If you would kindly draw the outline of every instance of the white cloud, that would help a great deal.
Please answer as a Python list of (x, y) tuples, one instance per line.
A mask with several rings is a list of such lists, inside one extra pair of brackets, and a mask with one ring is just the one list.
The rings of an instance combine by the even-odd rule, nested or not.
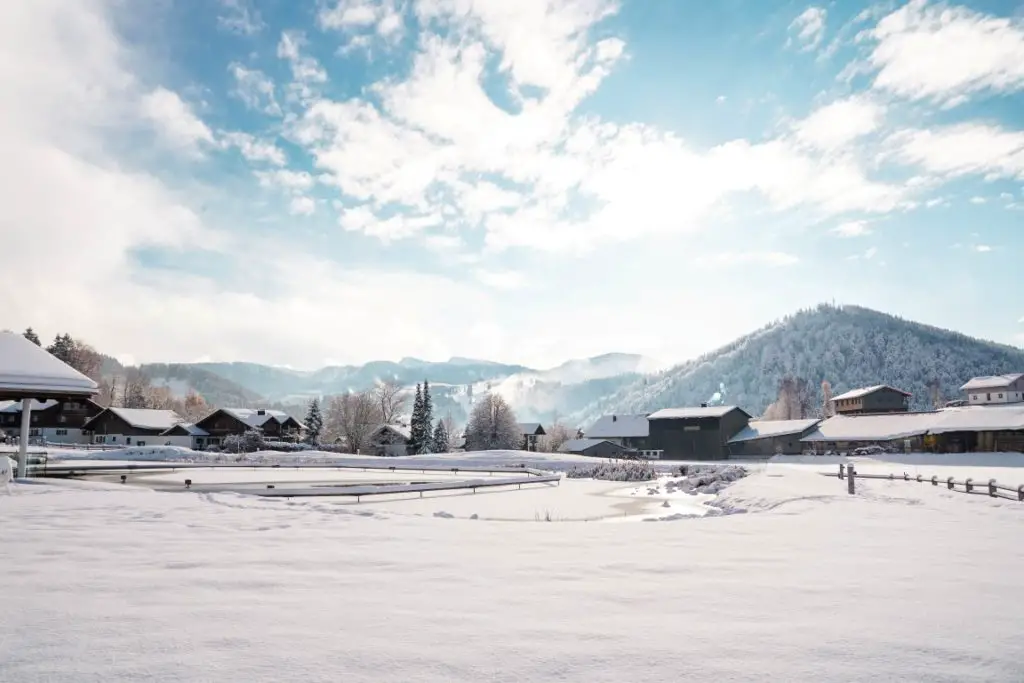
[(326, 30), (337, 29), (349, 33), (357, 33), (347, 48), (368, 47), (370, 36), (365, 34), (366, 29), (389, 42), (397, 41), (404, 34), (404, 21), (401, 7), (393, 0), (339, 0), (332, 6), (323, 6), (318, 15), (318, 22), (321, 28)]
[(986, 198), (979, 196), (973, 196), (968, 200), (972, 204), (979, 205), (987, 203)]
[(839, 149), (860, 138), (878, 130), (884, 118), (885, 106), (862, 96), (854, 96), (843, 100), (836, 101), (815, 110), (806, 118), (793, 125), (795, 136), (800, 142), (822, 150), (829, 151)]
[(866, 221), (850, 221), (840, 224), (830, 231), (842, 238), (849, 238), (865, 236), (873, 233)]
[(309, 173), (302, 171), (295, 171), (288, 169), (279, 169), (271, 171), (256, 171), (255, 175), (262, 187), (271, 188), (281, 188), (288, 191), (297, 192), (310, 189), (314, 184), (314, 179)]
[(514, 290), (522, 288), (526, 283), (522, 274), (514, 271), (502, 270), (495, 270), (479, 268), (474, 271), (474, 275), (478, 281), (490, 288), (501, 290)]
[(281, 166), (285, 165), (287, 160), (283, 151), (273, 143), (265, 140), (261, 140), (247, 133), (239, 132), (226, 132), (221, 134), (222, 145), (236, 147), (246, 160), (254, 162), (268, 162), (274, 165)]
[(992, 246), (983, 244), (977, 244), (979, 245), (974, 245), (973, 250), (979, 253), (986, 253), (992, 251)]
[(927, 130), (907, 130), (894, 135), (886, 142), (891, 155), (901, 162), (919, 165), (929, 172), (946, 176), (983, 175), (990, 177), (1024, 178), (1024, 132), (1007, 131), (992, 125), (980, 123), (965, 123), (952, 126)]
[(788, 28), (793, 35), (787, 44), (797, 43), (802, 51), (809, 51), (818, 47), (823, 39), (826, 26), (827, 11), (823, 8), (813, 6), (808, 8), (795, 18)]
[(310, 197), (304, 196), (298, 196), (292, 198), (289, 204), (289, 213), (296, 215), (311, 215), (315, 213), (316, 209), (316, 201)]
[(237, 62), (229, 64), (229, 70), (236, 83), (233, 94), (243, 101), (250, 109), (257, 110), (275, 116), (282, 116), (282, 110), (275, 97), (275, 86), (272, 80), (261, 71), (254, 69), (249, 69)]
[(790, 266), (798, 264), (801, 260), (797, 256), (786, 252), (770, 251), (750, 251), (746, 252), (724, 252), (697, 259), (697, 265), (713, 266), (717, 267), (724, 266), (757, 265), (776, 267)]
[(877, 255), (878, 251), (877, 247), (870, 247), (863, 253), (863, 258), (869, 260), (873, 258)]
[(141, 114), (152, 123), (161, 137), (171, 146), (189, 155), (198, 156), (202, 154), (202, 145), (214, 143), (214, 135), (206, 124), (194, 114), (190, 106), (186, 103), (174, 92), (162, 87), (158, 87), (141, 98), (140, 105)]
[(952, 7), (942, 4), (929, 5), (925, 0), (913, 0), (882, 19), (875, 28), (862, 34), (861, 39), (875, 42), (866, 66), (876, 71), (874, 87), (906, 98), (932, 100), (951, 107), (962, 102), (974, 93), (1008, 92), (1024, 88), (1024, 23), (1019, 19), (1002, 18), (984, 14), (962, 7)]
[(309, 102), (316, 96), (316, 87), (328, 81), (326, 71), (315, 58), (302, 53), (306, 43), (306, 39), (304, 33), (297, 31), (287, 31), (282, 34), (277, 47), (277, 57), (288, 61), (290, 65), (293, 79), (289, 89), (289, 100), (299, 102)]
[(251, 6), (250, 0), (219, 0), (225, 11), (225, 14), (218, 16), (218, 26), (227, 31), (244, 35), (253, 35), (262, 31), (265, 25), (258, 10)]

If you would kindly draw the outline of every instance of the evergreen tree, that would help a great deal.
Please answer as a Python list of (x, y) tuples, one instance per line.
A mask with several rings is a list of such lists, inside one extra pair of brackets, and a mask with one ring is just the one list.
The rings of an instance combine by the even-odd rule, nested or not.
[(310, 401), (305, 420), (306, 431), (305, 442), (313, 446), (319, 445), (324, 423), (323, 417), (321, 412), (319, 400), (315, 398)]
[(431, 440), (433, 423), (432, 404), (432, 400), (430, 394), (430, 390), (428, 381), (424, 379), (422, 393), (422, 401), (421, 420), (423, 427), (424, 439), (427, 443)]
[(38, 346), (41, 346), (41, 341), (37, 333), (32, 329), (34, 328), (28, 327), (24, 333), (24, 337)]
[(433, 444), (432, 451), (435, 453), (446, 453), (450, 451), (449, 436), (444, 420), (439, 419), (434, 429), (432, 438)]
[(429, 432), (425, 431), (423, 423), (423, 409), (424, 405), (421, 384), (416, 385), (413, 407), (410, 423), (410, 438), (409, 449), (411, 453), (418, 453), (424, 443)]
[(54, 341), (47, 349), (48, 352), (63, 362), (71, 364), (74, 348), (74, 340), (67, 334), (59, 335), (55, 337)]

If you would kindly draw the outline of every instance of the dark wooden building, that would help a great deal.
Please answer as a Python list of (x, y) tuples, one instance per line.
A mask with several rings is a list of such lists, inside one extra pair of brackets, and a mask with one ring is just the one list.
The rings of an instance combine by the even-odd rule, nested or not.
[[(90, 399), (61, 400), (50, 399), (42, 401), (34, 400), (31, 408), (29, 437), (53, 443), (80, 443), (87, 440), (82, 431), (83, 426), (91, 419), (103, 411), (102, 407)], [(0, 436), (20, 437), (22, 414), (22, 405), (20, 401), (2, 401), (0, 405)]]
[(734, 406), (703, 406), (695, 408), (662, 409), (648, 416), (649, 428), (648, 448), (662, 451), (662, 459), (717, 460), (729, 458), (728, 441), (748, 425), (751, 417), (746, 411)]
[(183, 419), (173, 411), (162, 410), (114, 408), (106, 408), (83, 426), (83, 432), (89, 434), (92, 442), (106, 444), (132, 446), (160, 445), (164, 443), (159, 437)]
[(811, 433), (819, 423), (819, 419), (799, 419), (770, 421), (762, 420), (752, 421), (743, 429), (729, 440), (729, 449), (731, 457), (770, 457), (776, 455), (797, 455), (810, 448), (800, 440)]
[(282, 411), (262, 409), (223, 408), (215, 411), (196, 423), (196, 427), (207, 432), (206, 443), (210, 445), (221, 445), (227, 436), (240, 436), (251, 429), (260, 429), (267, 440), (296, 440), (301, 436), (302, 424), (292, 417)]
[(632, 414), (618, 415), (604, 415), (585, 431), (584, 436), (589, 439), (607, 439), (625, 447), (641, 450), (648, 449), (649, 424), (646, 414)]
[(520, 434), (522, 435), (522, 443), (521, 448), (525, 451), (537, 451), (539, 437), (547, 435), (541, 423), (519, 423)]
[(885, 384), (852, 390), (834, 397), (832, 401), (836, 414), (847, 415), (908, 412), (911, 394)]
[(582, 438), (568, 441), (561, 446), (560, 452), (599, 458), (620, 458), (635, 452), (607, 439)]

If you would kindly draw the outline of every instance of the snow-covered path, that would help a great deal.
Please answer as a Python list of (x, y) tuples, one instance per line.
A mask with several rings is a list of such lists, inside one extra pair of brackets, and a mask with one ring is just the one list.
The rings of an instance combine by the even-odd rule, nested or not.
[(257, 500), (232, 494), (165, 493), (127, 487), (68, 483), (17, 485), (14, 494), (0, 497), (0, 545), (5, 579), (0, 617), (0, 680), (20, 683), (126, 681), (247, 683), (261, 681), (605, 681), (691, 679), (726, 681), (1019, 681), (1023, 649), (1024, 506), (900, 483), (867, 482), (857, 498), (845, 496), (838, 481), (807, 472), (783, 469), (746, 478), (727, 490), (724, 503), (750, 513), (648, 524), (506, 523), (414, 516), (320, 502)]

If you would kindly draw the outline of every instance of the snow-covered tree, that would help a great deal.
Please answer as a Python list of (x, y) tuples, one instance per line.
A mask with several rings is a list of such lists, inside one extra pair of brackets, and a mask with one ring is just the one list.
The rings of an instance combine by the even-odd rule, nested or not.
[(549, 452), (557, 452), (565, 442), (572, 440), (575, 433), (562, 423), (557, 422), (547, 431), (547, 435), (543, 442)]
[(24, 337), (38, 346), (41, 346), (41, 341), (37, 333), (33, 329), (32, 327), (28, 327), (23, 334)]
[(407, 397), (399, 383), (391, 380), (386, 380), (378, 383), (374, 388), (372, 393), (381, 417), (381, 424), (394, 424), (405, 408)]
[(410, 437), (409, 450), (413, 453), (418, 453), (426, 440), (429, 433), (425, 430), (423, 422), (423, 412), (424, 404), (421, 384), (417, 384), (415, 390), (414, 400), (410, 424)]
[(304, 441), (313, 446), (319, 445), (324, 423), (320, 407), (320, 403), (318, 398), (313, 398), (309, 404), (306, 416), (304, 421), (306, 429)]
[(370, 435), (381, 423), (380, 414), (374, 397), (368, 392), (355, 392), (332, 397), (327, 405), (324, 427), (324, 434), (331, 440), (340, 439), (346, 443), (350, 452), (362, 452), (368, 448)]
[(821, 387), (823, 400), (822, 415), (823, 418), (828, 418), (835, 415), (835, 407), (833, 401), (833, 394), (830, 382), (827, 380), (823, 380)]
[(433, 440), (433, 409), (428, 380), (424, 380), (422, 389), (421, 404), (420, 422), (422, 433), (422, 438), (417, 453), (428, 453), (435, 452)]
[(522, 444), (522, 438), (516, 417), (508, 403), (499, 394), (489, 393), (477, 401), (472, 410), (466, 430), (466, 451), (495, 450), (518, 450)]
[(451, 451), (450, 442), (450, 438), (444, 419), (439, 419), (433, 431), (432, 440), (432, 452), (437, 453), (447, 453)]

